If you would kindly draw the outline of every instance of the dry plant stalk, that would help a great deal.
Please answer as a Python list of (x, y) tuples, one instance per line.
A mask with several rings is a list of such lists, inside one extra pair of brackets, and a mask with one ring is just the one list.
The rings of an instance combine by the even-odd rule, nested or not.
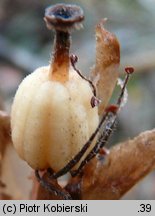
[[(105, 163), (101, 162), (95, 158), (92, 162), (87, 165), (84, 170), (82, 179), (79, 179), (79, 177), (72, 178), (67, 187), (66, 187), (69, 192), (71, 192), (73, 197), (84, 200), (105, 200), (120, 199), (126, 193), (136, 184), (155, 168), (155, 130), (147, 131), (142, 133), (133, 139), (124, 142), (116, 145), (111, 149), (109, 154), (104, 162)], [(39, 184), (34, 196), (38, 199), (53, 199), (53, 195), (47, 191)], [(77, 184), (81, 191), (76, 191)], [(37, 184), (36, 179), (34, 184)], [(55, 196), (54, 199), (58, 199)]]

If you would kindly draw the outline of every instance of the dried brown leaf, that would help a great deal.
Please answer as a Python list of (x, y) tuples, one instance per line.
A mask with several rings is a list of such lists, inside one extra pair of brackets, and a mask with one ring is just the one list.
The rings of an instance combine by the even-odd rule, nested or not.
[(2, 161), (4, 157), (4, 155), (7, 145), (10, 141), (11, 140), (10, 135), (10, 118), (4, 111), (0, 111), (0, 176), (1, 178), (2, 166)]
[[(22, 161), (17, 155), (12, 145), (10, 127), (10, 118), (4, 111), (0, 111), (0, 183), (1, 181), (0, 190), (0, 199), (24, 199), (28, 198), (29, 193), (31, 185), (31, 181), (28, 181), (28, 176), (30, 172), (30, 170), (27, 164)], [(3, 185), (4, 183), (5, 187)]]
[(102, 21), (97, 25), (96, 30), (96, 63), (94, 68), (92, 72), (91, 73), (91, 78), (95, 85), (96, 84), (98, 96), (101, 101), (102, 101), (99, 107), (99, 114), (104, 112), (103, 111), (105, 107), (106, 107), (111, 96), (117, 80), (119, 73), (118, 74), (118, 69), (120, 61), (120, 50), (119, 43), (115, 35), (107, 31), (103, 26), (103, 22)]
[(155, 130), (147, 131), (141, 134), (132, 140), (126, 141), (113, 147), (110, 152), (104, 164), (96, 159), (95, 159), (85, 167), (84, 172), (83, 180), (81, 185), (81, 189), (82, 199), (102, 199), (100, 200), (107, 199), (119, 199), (128, 191), (140, 180), (151, 171), (155, 168)]
[(0, 111), (0, 148), (1, 160), (2, 158), (3, 157), (6, 146), (11, 140), (10, 133), (10, 118), (4, 111)]
[[(4, 157), (6, 150), (7, 146), (11, 139), (10, 136), (10, 118), (4, 111), (0, 111), (0, 200), (12, 199), (10, 198), (12, 197), (8, 195), (5, 191), (6, 185), (2, 180), (2, 165), (3, 165), (2, 163), (4, 159)], [(1, 107), (1, 102), (0, 105)]]
[(31, 169), (27, 164), (27, 163), (20, 159), (11, 144), (8, 144), (6, 149), (2, 163), (2, 182), (5, 183), (6, 187), (4, 188), (5, 193), (12, 196), (12, 199), (28, 199), (29, 197), (30, 191), (32, 186), (32, 182), (29, 178), (30, 174), (32, 170)]

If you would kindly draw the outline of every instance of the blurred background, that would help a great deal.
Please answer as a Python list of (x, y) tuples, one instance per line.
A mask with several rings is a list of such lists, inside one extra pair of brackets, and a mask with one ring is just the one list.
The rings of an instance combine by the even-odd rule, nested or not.
[[(155, 0), (90, 0), (86, 1), (78, 0), (74, 1), (34, 0), (28, 0), (24, 1), (18, 0), (0, 0), (0, 102), (0, 107), (10, 112), (11, 104), (16, 90), (19, 84), (24, 77), (40, 66), (48, 65), (53, 42), (53, 33), (48, 31), (45, 26), (43, 19), (44, 13), (44, 9), (51, 4), (60, 3), (72, 3), (80, 5), (84, 10), (85, 14), (84, 29), (74, 32), (73, 36), (71, 52), (76, 54), (79, 58), (78, 68), (87, 76), (91, 68), (95, 62), (95, 26), (101, 18), (109, 18), (105, 27), (116, 34), (120, 42), (121, 48), (121, 61), (120, 74), (122, 74), (125, 66), (132, 65), (135, 69), (135, 73), (132, 77), (128, 86), (129, 99), (125, 107), (119, 115), (117, 128), (111, 141), (112, 144), (131, 138), (139, 134), (140, 132), (154, 128), (155, 124), (155, 117), (154, 113), (155, 101), (154, 99), (155, 95), (155, 33), (154, 23), (155, 19)], [(124, 196), (124, 199), (155, 199), (155, 172), (148, 176), (131, 190), (128, 194)]]

